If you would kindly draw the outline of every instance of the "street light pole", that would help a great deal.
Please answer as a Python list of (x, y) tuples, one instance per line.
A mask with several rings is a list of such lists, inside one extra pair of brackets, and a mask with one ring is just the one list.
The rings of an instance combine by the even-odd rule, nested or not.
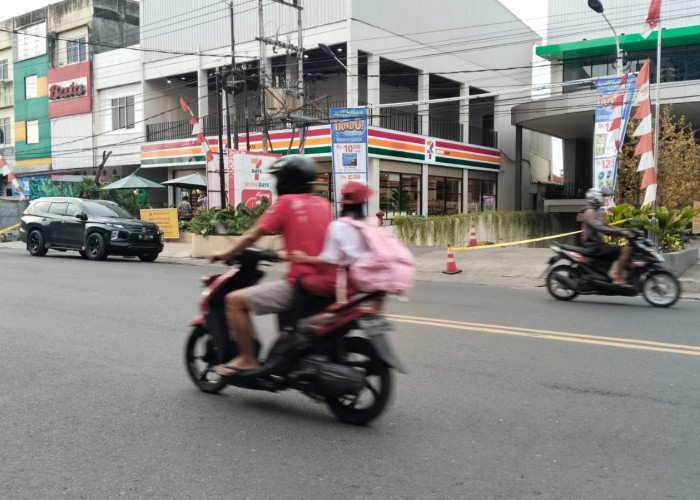
[(602, 3), (598, 0), (588, 0), (588, 6), (593, 10), (598, 13), (602, 15), (608, 25), (613, 32), (615, 40), (616, 46), (616, 56), (617, 76), (622, 76), (622, 53), (620, 48), (619, 39), (616, 31), (604, 13), (604, 9)]

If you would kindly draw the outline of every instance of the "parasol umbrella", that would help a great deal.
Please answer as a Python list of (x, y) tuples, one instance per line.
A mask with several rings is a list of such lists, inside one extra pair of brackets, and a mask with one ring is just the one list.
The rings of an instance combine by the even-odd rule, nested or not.
[(101, 187), (101, 189), (136, 189), (159, 188), (164, 188), (161, 184), (155, 182), (137, 175), (131, 174), (117, 181)]
[(129, 189), (133, 190), (134, 208), (134, 214), (136, 217), (136, 211), (137, 207), (136, 202), (136, 190), (140, 189), (161, 188), (165, 187), (158, 183), (134, 174), (130, 174), (122, 179), (101, 187), (101, 189)]
[(207, 187), (207, 183), (206, 179), (203, 175), (198, 173), (192, 174), (166, 181), (162, 183), (164, 185), (177, 187), (186, 188), (202, 189)]

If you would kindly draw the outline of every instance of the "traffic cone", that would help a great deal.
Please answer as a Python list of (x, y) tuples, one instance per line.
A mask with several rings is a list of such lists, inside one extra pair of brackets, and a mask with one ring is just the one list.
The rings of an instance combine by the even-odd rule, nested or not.
[(469, 242), (468, 247), (473, 247), (478, 245), (477, 240), (475, 222), (471, 221), (470, 232)]
[(447, 263), (446, 270), (442, 272), (445, 274), (457, 274), (463, 272), (459, 269), (457, 269), (451, 244), (447, 244)]

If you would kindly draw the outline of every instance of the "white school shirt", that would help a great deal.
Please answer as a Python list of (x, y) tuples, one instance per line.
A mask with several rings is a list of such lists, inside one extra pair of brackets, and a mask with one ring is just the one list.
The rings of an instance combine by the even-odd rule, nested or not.
[(341, 219), (337, 219), (328, 226), (323, 249), (319, 257), (326, 262), (342, 266), (348, 266), (363, 255), (367, 250), (367, 248), (360, 230), (346, 221)]

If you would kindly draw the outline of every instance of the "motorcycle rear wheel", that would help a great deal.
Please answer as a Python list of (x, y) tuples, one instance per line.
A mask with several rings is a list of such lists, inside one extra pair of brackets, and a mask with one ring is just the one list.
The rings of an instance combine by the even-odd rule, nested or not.
[(674, 304), (680, 298), (680, 285), (676, 277), (670, 272), (662, 270), (652, 271), (645, 279), (642, 286), (642, 293), (646, 301), (650, 304), (656, 307), (668, 307)]
[(188, 374), (196, 386), (201, 390), (208, 393), (217, 393), (227, 385), (221, 376), (215, 373), (212, 369), (218, 362), (218, 351), (214, 338), (206, 327), (199, 325), (193, 329), (187, 342), (185, 352), (185, 361)]
[(551, 269), (546, 278), (546, 286), (549, 293), (556, 299), (562, 301), (569, 301), (578, 296), (578, 292), (567, 287), (556, 279), (557, 274), (562, 275), (570, 279), (575, 279), (576, 277), (574, 270), (570, 265), (562, 264)]
[(333, 413), (341, 422), (357, 425), (365, 425), (377, 417), (384, 409), (389, 402), (392, 391), (392, 375), (389, 367), (377, 354), (370, 341), (364, 338), (356, 337), (346, 337), (342, 339), (345, 354), (342, 359), (334, 360), (336, 362), (364, 370), (366, 379), (364, 387), (356, 394), (339, 397), (326, 397), (326, 402)]

